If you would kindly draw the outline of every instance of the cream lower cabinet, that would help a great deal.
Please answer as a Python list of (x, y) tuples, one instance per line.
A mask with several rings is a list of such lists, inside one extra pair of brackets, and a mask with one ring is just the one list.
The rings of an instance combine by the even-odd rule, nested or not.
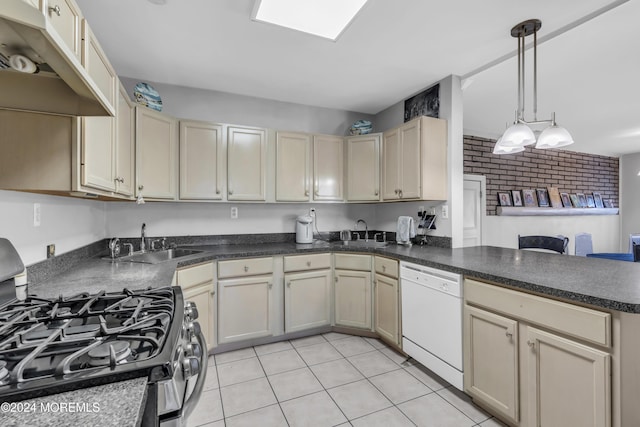
[(169, 116), (143, 106), (136, 106), (136, 171), (137, 195), (155, 199), (176, 199), (178, 157), (178, 127), (177, 120)]
[(331, 321), (331, 269), (330, 254), (315, 254), (311, 255), (284, 256), (284, 275), (285, 333), (289, 333), (329, 325)]
[(185, 302), (190, 301), (196, 304), (198, 315), (197, 321), (200, 323), (201, 329), (206, 341), (208, 350), (216, 347), (215, 326), (215, 286), (214, 282), (215, 278), (215, 268), (213, 262), (209, 262), (200, 265), (192, 266), (179, 269), (176, 274), (177, 285), (181, 287), (183, 291), (183, 297)]
[(179, 182), (179, 199), (184, 200), (222, 200), (223, 187), (226, 168), (226, 153), (222, 131), (222, 125), (210, 123), (193, 121), (180, 121), (179, 154), (180, 163)]
[(334, 275), (335, 319), (335, 324), (339, 326), (353, 327), (372, 330), (372, 290), (371, 255), (345, 254), (334, 254), (334, 260), (335, 267)]
[(380, 134), (372, 134), (370, 135), (355, 136), (346, 138), (347, 178), (347, 201), (380, 201)]
[(608, 313), (506, 289), (473, 280), (465, 279), (464, 332), (464, 389), (478, 403), (503, 420), (514, 426), (577, 426), (608, 427), (612, 424), (611, 363), (611, 315)]
[(264, 258), (243, 259), (227, 261), (219, 261), (218, 266), (218, 343), (225, 343), (269, 336), (273, 334), (273, 266), (273, 261), (271, 257)]
[(384, 257), (376, 256), (374, 260), (375, 264), (374, 297), (374, 330), (384, 340), (397, 346), (401, 346), (401, 330), (400, 321), (401, 317), (400, 296), (400, 286), (398, 278), (398, 261)]

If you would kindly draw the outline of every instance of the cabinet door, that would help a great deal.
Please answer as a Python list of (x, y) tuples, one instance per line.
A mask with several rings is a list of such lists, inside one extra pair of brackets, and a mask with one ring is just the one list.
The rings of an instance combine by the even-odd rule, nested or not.
[(383, 200), (396, 200), (400, 198), (400, 174), (401, 148), (400, 133), (397, 128), (383, 134), (382, 163), (382, 196)]
[(117, 77), (115, 71), (109, 62), (88, 24), (86, 19), (82, 21), (82, 63), (93, 82), (93, 88), (103, 96), (107, 103), (107, 107), (113, 110), (116, 103), (117, 89)]
[(399, 311), (399, 284), (397, 279), (390, 278), (376, 273), (375, 278), (374, 312), (375, 326), (375, 330), (381, 337), (394, 344), (400, 344)]
[(517, 321), (473, 307), (464, 305), (464, 385), (465, 391), (514, 423), (518, 423), (519, 417), (519, 407), (518, 334), (518, 325)]
[(399, 153), (398, 152), (400, 166), (398, 170), (399, 176), (399, 197), (402, 199), (418, 199), (421, 195), (421, 143), (420, 120), (413, 120), (400, 127), (399, 132), (400, 141), (401, 141)]
[(135, 190), (134, 176), (135, 156), (135, 118), (134, 107), (130, 100), (124, 88), (120, 86), (118, 97), (116, 126), (117, 130), (116, 137), (116, 192), (123, 195), (132, 196)]
[(344, 200), (344, 192), (343, 188), (344, 174), (344, 139), (341, 137), (323, 135), (314, 136), (313, 147), (313, 180), (314, 190), (313, 199), (317, 200), (340, 201)]
[(224, 343), (268, 336), (272, 335), (272, 312), (271, 308), (272, 276), (258, 276), (245, 278), (218, 280), (218, 343)]
[(116, 170), (115, 159), (115, 119), (111, 117), (81, 117), (81, 151), (82, 155), (81, 164), (81, 182), (83, 186), (108, 191), (115, 191), (116, 186), (115, 175)]
[(380, 159), (380, 134), (368, 135), (347, 138), (347, 197), (349, 201), (378, 201), (380, 198), (379, 193), (380, 177), (379, 179)]
[(372, 327), (371, 319), (372, 303), (371, 288), (372, 286), (371, 273), (363, 271), (335, 270), (335, 323), (337, 325), (361, 328), (370, 330)]
[(267, 140), (266, 131), (262, 129), (238, 127), (229, 127), (227, 140), (228, 148), (227, 170), (228, 178), (228, 193), (227, 200), (263, 201), (266, 199), (266, 162)]
[(169, 199), (175, 199), (176, 191), (177, 145), (177, 123), (175, 119), (145, 107), (140, 106), (136, 108), (136, 161), (137, 187), (138, 193), (150, 198)]
[(330, 291), (331, 269), (308, 272), (285, 274), (285, 332), (288, 333), (313, 328), (330, 324)]
[(610, 363), (609, 354), (601, 351), (535, 328), (526, 326), (527, 352), (527, 364), (528, 426), (566, 426), (605, 427), (611, 425), (611, 402)]
[(215, 338), (214, 334), (215, 328), (214, 283), (212, 282), (207, 283), (190, 287), (183, 290), (185, 301), (191, 301), (195, 303), (198, 311), (198, 321), (200, 325), (207, 344), (207, 349), (212, 349), (215, 345)]
[(41, 1), (40, 2), (41, 11), (43, 11), (62, 42), (75, 56), (79, 61), (81, 57), (81, 38), (80, 36), (81, 14), (80, 10), (73, 0)]
[(311, 144), (311, 136), (306, 134), (298, 133), (278, 132), (276, 139), (276, 201), (303, 202), (310, 200), (310, 166)]
[(180, 121), (180, 139), (179, 143), (180, 161), (180, 175), (179, 193), (180, 199), (215, 200), (222, 200), (222, 195), (224, 158), (223, 147), (222, 126), (203, 122)]
[(421, 174), (422, 185), (421, 192), (421, 199), (426, 200), (446, 200), (448, 196), (448, 181), (447, 128), (447, 121), (430, 117), (421, 117), (420, 122), (421, 144), (421, 165), (422, 169)]

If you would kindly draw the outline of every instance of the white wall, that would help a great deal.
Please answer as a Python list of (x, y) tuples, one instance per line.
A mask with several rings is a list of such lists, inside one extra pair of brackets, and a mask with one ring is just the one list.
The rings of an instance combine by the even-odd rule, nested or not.
[[(106, 223), (104, 202), (64, 197), (5, 191), (0, 191), (0, 236), (9, 239), (17, 249), (26, 266), (46, 259), (46, 245), (51, 244), (56, 244), (56, 254), (61, 254), (104, 238)], [(33, 226), (33, 203), (39, 203), (41, 208), (41, 224), (38, 228)]]
[[(149, 202), (143, 205), (116, 202), (106, 204), (107, 225), (106, 236), (131, 237), (140, 236), (141, 223), (147, 223), (147, 236), (212, 235), (282, 233), (295, 233), (295, 218), (299, 215), (307, 214), (311, 207), (316, 207), (317, 225), (320, 232), (352, 229), (356, 220), (362, 218), (367, 222), (370, 228), (376, 227), (376, 205), (319, 204), (307, 204), (207, 203), (193, 203)], [(230, 209), (233, 205), (238, 207), (238, 219), (230, 219)]]
[[(346, 135), (350, 127), (356, 120), (363, 119), (372, 120), (373, 116), (361, 113), (317, 107), (277, 101), (222, 92), (149, 82), (160, 93), (163, 103), (163, 112), (178, 118), (271, 128), (272, 129), (336, 135)], [(130, 96), (133, 97), (133, 87), (141, 80), (124, 77), (120, 78)]]
[(569, 254), (575, 254), (575, 234), (583, 232), (592, 233), (593, 252), (618, 252), (619, 234), (620, 230), (619, 219), (618, 215), (607, 215), (595, 216), (551, 216), (537, 217), (485, 216), (483, 220), (483, 236), (486, 236), (483, 245), (511, 248), (518, 248), (518, 235), (545, 235), (549, 236), (562, 235), (569, 237)]
[(640, 233), (640, 176), (637, 175), (640, 171), (640, 153), (626, 155), (621, 157), (619, 165), (620, 169), (620, 190), (619, 194), (620, 206), (620, 251), (624, 252), (628, 251), (629, 234), (635, 234)]

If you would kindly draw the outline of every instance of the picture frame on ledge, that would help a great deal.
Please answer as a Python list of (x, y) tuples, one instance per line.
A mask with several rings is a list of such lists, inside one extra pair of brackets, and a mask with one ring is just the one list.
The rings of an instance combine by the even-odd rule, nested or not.
[(603, 208), (605, 207), (600, 193), (594, 191), (593, 196), (596, 208)]
[(538, 207), (537, 197), (536, 196), (535, 190), (531, 189), (524, 189), (522, 190), (524, 206), (527, 207)]
[(571, 201), (574, 208), (580, 208), (580, 202), (578, 197), (577, 194), (570, 194), (569, 196)]
[(566, 208), (571, 208), (573, 207), (572, 204), (569, 194), (565, 192), (561, 193), (560, 194), (560, 195), (563, 207)]
[(582, 208), (586, 208), (587, 206), (587, 201), (586, 197), (584, 193), (577, 193), (577, 195), (580, 207)]
[(512, 190), (511, 193), (512, 193), (513, 205), (515, 207), (521, 207), (523, 206), (523, 202), (522, 197), (520, 190)]
[(563, 206), (560, 194), (558, 188), (554, 187), (548, 187), (547, 190), (548, 190), (550, 205), (554, 208), (560, 208)]
[(512, 206), (511, 197), (509, 193), (507, 192), (497, 192), (499, 204), (501, 206)]
[(549, 195), (547, 189), (536, 189), (536, 192), (538, 200), (538, 206), (541, 207), (548, 207), (550, 206), (549, 201)]
[(587, 203), (587, 207), (590, 208), (594, 208), (596, 207), (594, 197), (593, 195), (586, 195)]

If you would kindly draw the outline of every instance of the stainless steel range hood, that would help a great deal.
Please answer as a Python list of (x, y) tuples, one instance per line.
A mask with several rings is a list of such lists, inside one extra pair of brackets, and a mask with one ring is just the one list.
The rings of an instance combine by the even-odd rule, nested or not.
[(8, 69), (0, 71), (0, 108), (76, 116), (113, 116), (115, 112), (113, 107), (95, 86), (91, 78), (76, 56), (61, 42), (55, 30), (42, 12), (22, 0), (2, 0), (0, 7), (0, 53), (7, 57), (17, 54), (23, 55), (37, 64), (40, 71), (34, 74), (29, 74)]

